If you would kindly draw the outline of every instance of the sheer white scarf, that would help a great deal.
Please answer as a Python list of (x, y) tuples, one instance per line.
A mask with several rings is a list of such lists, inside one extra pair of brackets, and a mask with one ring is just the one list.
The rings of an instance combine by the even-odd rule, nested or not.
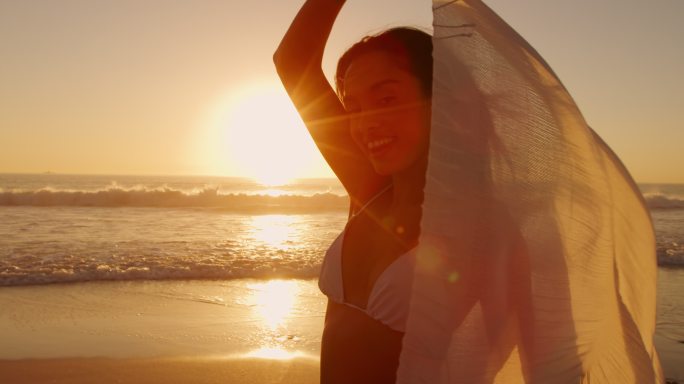
[(542, 58), (508, 25), (479, 0), (452, 1), (434, 0), (434, 53), (433, 110), (430, 154), (411, 308), (398, 371), (397, 383), (651, 383), (664, 381), (652, 339), (655, 327), (656, 265), (654, 234), (648, 212), (636, 185), (618, 158), (586, 123), (570, 95)]

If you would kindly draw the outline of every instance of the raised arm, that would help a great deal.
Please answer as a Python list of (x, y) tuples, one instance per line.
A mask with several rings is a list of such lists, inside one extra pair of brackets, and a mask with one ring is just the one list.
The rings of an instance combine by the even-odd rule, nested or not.
[(307, 0), (295, 18), (284, 37), (274, 55), (274, 62), (281, 80), (320, 151), (347, 191), (350, 196), (353, 209), (366, 201), (388, 182), (388, 178), (378, 175), (353, 141), (349, 128), (349, 122), (343, 106), (325, 77), (321, 67), (324, 49), (334, 22), (345, 0)]

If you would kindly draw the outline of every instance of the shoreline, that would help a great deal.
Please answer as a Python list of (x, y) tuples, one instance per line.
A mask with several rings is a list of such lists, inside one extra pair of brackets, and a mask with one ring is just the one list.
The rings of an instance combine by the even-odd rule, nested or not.
[(227, 383), (251, 383), (255, 384), (278, 383), (298, 383), (307, 384), (319, 383), (319, 368), (317, 359), (299, 358), (282, 360), (251, 358), (217, 358), (177, 357), (175, 358), (147, 358), (141, 359), (89, 358), (33, 359), (9, 360), (0, 360), (0, 372), (4, 382), (22, 384), (44, 383), (65, 384), (92, 383), (95, 378), (97, 382), (105, 384), (112, 383), (150, 384), (161, 383), (177, 384), (194, 383), (200, 384)]

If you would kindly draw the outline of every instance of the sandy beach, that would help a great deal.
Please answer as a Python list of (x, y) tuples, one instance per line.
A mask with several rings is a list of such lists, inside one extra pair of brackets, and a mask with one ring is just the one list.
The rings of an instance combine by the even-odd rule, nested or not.
[[(246, 279), (225, 281), (142, 281), (102, 282), (6, 287), (0, 288), (0, 383), (90, 383), (94, 380), (101, 383), (317, 383), (319, 376), (320, 337), (325, 311), (325, 298), (320, 294), (315, 280), (261, 280)], [(656, 342), (667, 378), (681, 381), (684, 358), (684, 345), (657, 333)], [(661, 283), (669, 282), (665, 274)]]
[(236, 280), (223, 281), (105, 282), (0, 288), (0, 337), (3, 347), (0, 351), (0, 375), (2, 383), (90, 383), (96, 377), (98, 383), (318, 383), (318, 358), (325, 302), (313, 280)]
[(275, 360), (252, 358), (215, 359), (209, 358), (166, 358), (142, 359), (70, 358), (72, 359), (49, 359), (37, 360), (27, 359), (16, 361), (0, 361), (0, 371), (3, 383), (54, 383), (58, 384), (98, 383), (184, 383), (197, 383), (201, 384), (218, 383), (253, 383), (257, 384), (276, 383), (318, 383), (319, 370), (317, 360), (302, 358), (283, 360)]

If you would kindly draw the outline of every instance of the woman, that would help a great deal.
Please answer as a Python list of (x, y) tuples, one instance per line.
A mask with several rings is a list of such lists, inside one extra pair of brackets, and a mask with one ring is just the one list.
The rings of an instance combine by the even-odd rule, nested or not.
[(349, 224), (325, 256), (320, 285), (329, 298), (322, 345), (321, 376), (323, 382), (423, 383), (474, 383), (661, 382), (662, 375), (652, 340), (655, 323), (655, 267), (654, 242), (648, 212), (635, 184), (616, 156), (586, 124), (569, 94), (542, 58), (514, 31), (479, 0), (434, 0), (434, 83), (429, 68), (403, 36), (422, 36), (417, 32), (398, 28), (362, 42), (339, 60), (336, 95), (320, 70), (324, 45), (343, 0), (307, 0), (274, 55), (279, 74), (319, 148), (351, 196)]
[(365, 39), (349, 49), (339, 61), (336, 78), (337, 95), (330, 86), (321, 71), (321, 60), (325, 42), (343, 1), (313, 0), (306, 2), (283, 39), (274, 57), (279, 75), (321, 152), (346, 189), (351, 199), (350, 218), (344, 231), (331, 247), (326, 257), (321, 275), (320, 287), (329, 299), (322, 342), (321, 377), (323, 383), (350, 382), (394, 383), (408, 307), (412, 272), (411, 249), (416, 246), (429, 139), (432, 72), (432, 45), (430, 36), (418, 30), (399, 28)]

